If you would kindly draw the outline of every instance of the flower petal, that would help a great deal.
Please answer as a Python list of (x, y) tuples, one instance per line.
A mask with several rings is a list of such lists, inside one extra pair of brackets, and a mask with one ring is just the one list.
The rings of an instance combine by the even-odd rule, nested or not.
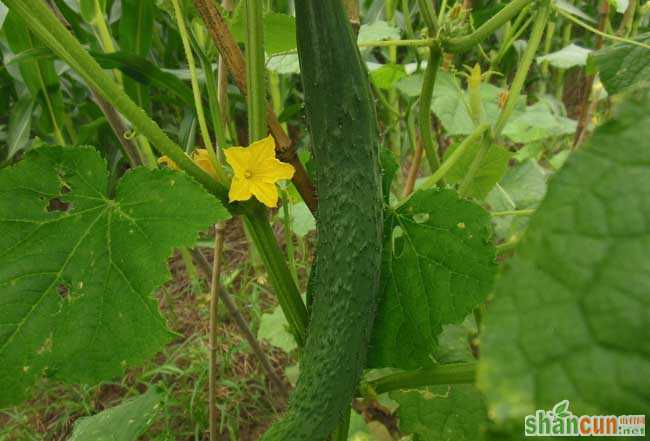
[(279, 196), (277, 188), (274, 184), (257, 181), (251, 181), (251, 190), (257, 199), (263, 203), (268, 207), (272, 208), (277, 207), (278, 199)]
[(208, 153), (207, 149), (195, 149), (193, 153), (193, 159), (196, 164), (202, 169), (209, 174), (215, 179), (218, 179), (216, 171)]
[(164, 155), (159, 158), (157, 162), (159, 163), (157, 164), (163, 164), (172, 170), (179, 170), (179, 168), (175, 162), (170, 158), (168, 156)]
[(251, 169), (256, 168), (258, 164), (262, 162), (268, 158), (275, 158), (275, 139), (270, 135), (267, 137), (253, 143), (249, 147), (250, 154), (251, 156), (250, 161)]
[(229, 191), (229, 202), (238, 201), (245, 201), (251, 198), (253, 194), (251, 191), (251, 182), (245, 179), (239, 178), (237, 176), (233, 177)]
[(250, 169), (251, 159), (251, 155), (249, 149), (241, 147), (232, 147), (230, 148), (224, 149), (224, 153), (227, 163), (232, 167), (234, 172), (236, 176), (242, 177), (245, 175), (246, 171)]
[(280, 180), (292, 178), (295, 172), (294, 166), (284, 163), (274, 158), (268, 158), (260, 163), (252, 170), (253, 178), (255, 180), (259, 180), (270, 183), (274, 183)]

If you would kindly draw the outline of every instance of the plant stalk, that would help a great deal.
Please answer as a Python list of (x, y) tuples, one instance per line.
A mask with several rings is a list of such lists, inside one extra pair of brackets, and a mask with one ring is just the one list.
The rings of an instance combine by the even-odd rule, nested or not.
[(433, 138), (431, 118), (431, 104), (437, 75), (442, 59), (442, 53), (439, 47), (431, 47), (429, 52), (430, 56), (424, 76), (422, 89), (419, 106), (419, 117), (418, 117), (421, 141), (431, 171), (434, 172), (440, 165), (440, 158)]
[(548, 0), (544, 0), (536, 15), (535, 19), (529, 40), (518, 67), (509, 92), (507, 101), (497, 121), (493, 134), (494, 138), (498, 138), (510, 118), (523, 89), (523, 87), (536, 53), (542, 39), (546, 25), (550, 12), (550, 5)]
[(249, 143), (262, 139), (267, 133), (265, 118), (267, 110), (263, 32), (263, 6), (256, 0), (244, 0), (244, 5), (246, 21), (246, 81), (248, 85), (247, 102), (248, 117)]
[(459, 363), (457, 364), (444, 364), (420, 370), (401, 372), (387, 375), (378, 379), (368, 382), (368, 384), (377, 394), (381, 394), (395, 390), (402, 389), (410, 389), (433, 385), (458, 384), (470, 384), (475, 381), (477, 365), (476, 363)]
[(522, 8), (537, 0), (513, 0), (507, 4), (504, 8), (469, 35), (450, 39), (443, 43), (444, 49), (450, 52), (457, 53), (469, 51), (491, 35), (499, 28), (506, 23), (512, 18), (519, 13)]
[(490, 125), (486, 123), (481, 125), (475, 129), (475, 131), (464, 139), (461, 143), (433, 174), (425, 181), (421, 188), (426, 189), (431, 188), (437, 185), (465, 153), (469, 147), (480, 140), (485, 132), (490, 128)]
[(222, 264), (222, 254), (224, 242), (224, 223), (218, 223), (215, 227), (215, 232), (214, 255), (211, 277), (210, 298), (209, 333), (209, 349), (210, 353), (209, 362), (209, 421), (210, 441), (217, 441), (218, 435), (219, 419), (217, 405), (217, 386), (218, 372), (217, 368), (218, 358), (218, 349), (217, 345), (218, 333), (218, 307), (220, 284), (220, 279)]

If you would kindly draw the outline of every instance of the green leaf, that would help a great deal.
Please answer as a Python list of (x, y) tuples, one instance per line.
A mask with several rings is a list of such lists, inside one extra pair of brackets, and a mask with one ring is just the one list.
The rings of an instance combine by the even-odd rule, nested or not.
[(399, 427), (401, 432), (409, 434), (417, 434), (422, 440), (431, 441), (476, 441), (481, 439), (483, 426), (487, 423), (487, 414), (484, 399), (478, 390), (472, 385), (433, 386), (422, 390), (400, 391), (391, 393), (391, 398), (397, 401), (400, 405), (397, 414), (399, 418)]
[(370, 77), (374, 85), (380, 89), (385, 90), (391, 90), (399, 80), (406, 77), (406, 73), (402, 65), (391, 64), (387, 64), (370, 72)]
[(359, 415), (356, 411), (352, 410), (350, 417), (350, 422), (348, 436), (348, 441), (393, 441), (392, 437), (384, 425), (376, 421), (371, 421), (370, 423), (366, 423), (363, 416)]
[(514, 430), (521, 430), (522, 417), (538, 409), (546, 409), (567, 398), (577, 414), (613, 415), (634, 413), (642, 414), (650, 412), (650, 336), (648, 295), (650, 291), (650, 234), (648, 229), (650, 174), (650, 115), (647, 110), (650, 100), (631, 102), (622, 106), (618, 117), (600, 126), (583, 149), (571, 155), (565, 165), (550, 181), (547, 194), (531, 221), (525, 236), (496, 287), (493, 301), (489, 307), (482, 336), (478, 383), (488, 398), (490, 413), (499, 423), (511, 422)]
[(414, 74), (406, 77), (402, 78), (396, 83), (396, 87), (402, 94), (408, 98), (415, 98), (420, 96), (422, 91), (423, 78), (422, 74)]
[(552, 66), (559, 68), (566, 69), (577, 66), (582, 66), (586, 65), (588, 56), (592, 51), (571, 43), (567, 46), (557, 51), (536, 58), (537, 63), (547, 62)]
[(289, 331), (289, 325), (280, 307), (278, 305), (271, 314), (266, 313), (262, 314), (260, 325), (257, 335), (258, 340), (264, 340), (288, 353), (292, 352), (297, 346), (295, 339)]
[(391, 25), (384, 21), (378, 20), (371, 24), (365, 24), (361, 26), (357, 40), (358, 44), (362, 44), (375, 41), (390, 40), (399, 40), (401, 37), (399, 29)]
[(93, 416), (81, 418), (75, 422), (73, 433), (67, 441), (135, 441), (152, 423), (159, 409), (162, 396), (154, 388), (150, 388), (146, 393)]
[(441, 363), (451, 363), (476, 361), (469, 343), (471, 335), (476, 335), (476, 325), (473, 314), (469, 314), (461, 324), (453, 324), (443, 325), (443, 330), (440, 334), (438, 340), (438, 346), (434, 353), (434, 358)]
[[(267, 13), (263, 19), (264, 33), (264, 44), (266, 53), (270, 55), (281, 53), (293, 50), (297, 48), (295, 17), (279, 13)], [(242, 14), (237, 14), (230, 24), (230, 28), (235, 40), (241, 43), (245, 42), (246, 34), (245, 20)]]
[(279, 74), (296, 74), (300, 72), (300, 68), (298, 56), (297, 54), (285, 54), (281, 55), (276, 55), (270, 58), (267, 62), (266, 67), (270, 70)]
[(404, 204), (387, 216), (384, 260), (382, 270), (382, 293), (369, 353), (369, 368), (387, 367), (414, 368), (433, 364), (432, 356), (439, 344), (438, 337), (446, 324), (459, 323), (486, 297), (492, 286), (496, 270), (494, 245), (491, 240), (491, 228), (489, 216), (482, 208), (469, 201), (460, 199), (453, 190), (432, 189), (417, 192)]
[(389, 203), (391, 194), (391, 186), (396, 173), (399, 169), (399, 165), (395, 155), (389, 148), (380, 148), (380, 163), (382, 174), (382, 186), (383, 196), (386, 203)]
[(80, 13), (83, 19), (88, 23), (94, 23), (96, 17), (100, 14), (104, 14), (106, 10), (106, 0), (78, 0)]
[(1, 29), (3, 25), (7, 15), (9, 11), (7, 6), (2, 3), (0, 3), (0, 29)]
[(554, 108), (552, 104), (546, 101), (541, 101), (529, 107), (524, 112), (515, 117), (508, 123), (504, 129), (503, 134), (516, 143), (530, 143), (549, 138), (575, 134), (577, 122), (563, 116)]
[(581, 10), (568, 1), (564, 0), (554, 0), (554, 5), (559, 9), (569, 13), (570, 14), (576, 16), (585, 20), (593, 23), (597, 23), (597, 20), (585, 13)]
[(152, 171), (142, 168), (128, 172), (115, 188), (115, 198), (107, 195), (108, 175), (105, 162), (94, 149), (86, 147), (43, 147), (32, 151), (18, 165), (0, 170), (0, 328), (0, 407), (15, 403), (26, 397), (28, 388), (43, 374), (69, 382), (92, 383), (120, 375), (124, 368), (146, 359), (162, 348), (172, 336), (158, 310), (152, 293), (170, 277), (165, 263), (173, 248), (192, 245), (196, 241), (198, 232), (215, 222), (229, 217), (227, 211), (197, 183), (184, 174), (165, 170)]
[[(536, 208), (546, 193), (546, 172), (533, 160), (529, 160), (508, 169), (501, 181), (493, 189), (487, 197), (486, 201), (493, 211), (509, 211)], [(528, 224), (529, 216), (502, 216), (493, 218), (495, 229), (495, 234), (498, 239), (506, 239), (524, 231)]]
[(453, 75), (445, 71), (440, 70), (437, 75), (431, 108), (439, 119), (449, 135), (471, 134), (475, 127), (469, 112), (466, 94), (459, 83)]
[[(649, 49), (626, 43), (619, 43), (597, 51), (590, 54), (588, 61), (588, 70), (592, 72), (598, 71), (600, 75), (600, 79), (609, 94), (617, 94), (639, 84), (646, 86), (650, 84), (650, 51)], [(636, 37), (636, 40), (650, 45), (650, 32)]]
[[(508, 167), (508, 163), (512, 156), (511, 152), (497, 145), (492, 145), (481, 162), (472, 182), (469, 187), (467, 194), (480, 200), (484, 199), (505, 173)], [(482, 143), (475, 143), (469, 147), (465, 153), (454, 165), (449, 171), (446, 176), (447, 182), (453, 184), (462, 182), (468, 171)], [(449, 148), (445, 153), (445, 159), (455, 151), (457, 144)]]
[[(60, 88), (59, 78), (54, 67), (53, 59), (26, 58), (18, 63), (21, 75), (25, 84), (34, 98), (39, 100), (43, 113), (47, 115), (47, 130), (51, 131), (57, 129), (60, 133), (64, 118), (64, 103)], [(15, 12), (10, 12), (5, 21), (3, 29), (12, 52), (17, 55), (29, 50), (41, 49), (42, 45), (29, 30), (22, 19)]]
[(303, 238), (310, 232), (316, 230), (316, 222), (312, 213), (303, 201), (290, 206), (291, 210), (292, 231), (299, 237)]
[(31, 128), (31, 120), (34, 104), (34, 100), (28, 93), (25, 96), (21, 97), (11, 110), (7, 138), (7, 160), (9, 160), (19, 151), (26, 147), (29, 141), (29, 136)]
[[(119, 41), (121, 49), (126, 52), (141, 56), (146, 58), (151, 48), (154, 31), (154, 19), (155, 7), (154, 0), (122, 0), (122, 13), (119, 25)], [(149, 105), (149, 92), (147, 87), (130, 78), (124, 78), (124, 88), (127, 93), (138, 105), (144, 109), (148, 109)]]
[(96, 52), (91, 52), (91, 54), (100, 65), (105, 69), (118, 69), (131, 78), (142, 84), (155, 86), (168, 91), (174, 96), (182, 101), (186, 106), (193, 107), (194, 103), (192, 91), (184, 82), (171, 73), (163, 71), (157, 66), (145, 58), (141, 56), (118, 51), (113, 53), (107, 54)]
[(268, 54), (273, 54), (290, 51), (296, 49), (297, 45), (296, 38), (296, 25), (295, 18), (286, 14), (276, 13), (270, 13), (265, 15), (264, 20), (264, 41), (265, 49)]
[[(458, 80), (450, 73), (440, 69), (437, 76), (431, 108), (439, 119), (449, 135), (467, 135), (472, 133), (476, 127), (470, 115), (468, 93), (462, 88)], [(480, 87), (480, 93), (485, 113), (486, 122), (495, 124), (501, 111), (500, 103), (503, 90), (489, 83), (482, 83)], [(525, 97), (520, 97), (512, 117), (517, 116), (525, 106)], [(412, 83), (409, 87), (415, 87)]]

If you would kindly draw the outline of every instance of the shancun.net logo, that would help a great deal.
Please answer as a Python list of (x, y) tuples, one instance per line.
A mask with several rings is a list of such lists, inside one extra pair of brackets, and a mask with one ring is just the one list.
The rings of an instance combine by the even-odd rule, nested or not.
[(565, 400), (556, 404), (551, 411), (538, 410), (532, 415), (526, 416), (524, 426), (526, 436), (619, 436), (624, 437), (645, 436), (645, 415), (600, 416), (586, 415), (576, 416), (569, 409), (569, 401)]

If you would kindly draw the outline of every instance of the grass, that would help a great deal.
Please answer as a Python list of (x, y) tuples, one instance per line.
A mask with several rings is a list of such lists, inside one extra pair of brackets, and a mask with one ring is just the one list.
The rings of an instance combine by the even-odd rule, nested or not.
[[(181, 255), (177, 252), (170, 260), (172, 279), (157, 294), (161, 309), (171, 328), (181, 335), (153, 359), (138, 367), (128, 369), (123, 377), (96, 386), (68, 385), (53, 381), (43, 380), (35, 387), (30, 400), (16, 407), (0, 412), (0, 441), (62, 441), (68, 438), (76, 420), (119, 404), (125, 399), (142, 393), (154, 385), (165, 392), (167, 403), (153, 425), (140, 439), (155, 441), (183, 441), (206, 440), (208, 427), (207, 390), (208, 339), (207, 334), (209, 297), (205, 279), (201, 284), (203, 289), (198, 289), (190, 279)], [(281, 395), (273, 392), (273, 388), (237, 327), (229, 318), (226, 309), (221, 307), (219, 331), (220, 368), (218, 395), (221, 431), (224, 440), (252, 441), (257, 439), (287, 404)], [(258, 330), (261, 314), (275, 308), (276, 302), (269, 288), (264, 271), (251, 255), (240, 221), (230, 221), (227, 226), (224, 269), (222, 278), (254, 332)], [(283, 379), (285, 367), (295, 364), (295, 360), (281, 350), (262, 343), (274, 369)], [(310, 245), (300, 244), (297, 258), (300, 277), (304, 287), (308, 265), (306, 256)], [(278, 239), (282, 244), (282, 229), (276, 231)]]

